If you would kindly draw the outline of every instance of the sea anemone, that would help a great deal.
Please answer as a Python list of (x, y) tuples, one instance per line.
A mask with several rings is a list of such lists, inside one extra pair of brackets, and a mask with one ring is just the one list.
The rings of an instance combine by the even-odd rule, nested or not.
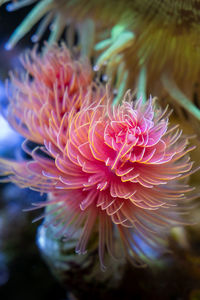
[(52, 136), (52, 132), (56, 132), (60, 126), (61, 121), (64, 114), (68, 114), (72, 108), (79, 110), (81, 104), (81, 100), (84, 93), (88, 92), (87, 88), (91, 84), (92, 78), (92, 70), (89, 63), (86, 59), (83, 60), (73, 59), (70, 54), (64, 43), (60, 46), (56, 45), (50, 46), (46, 45), (45, 55), (37, 53), (37, 47), (30, 51), (26, 51), (21, 59), (25, 72), (18, 71), (14, 73), (10, 73), (10, 80), (7, 85), (9, 98), (8, 119), (12, 126), (25, 137), (35, 143), (42, 144), (50, 139), (54, 143), (56, 136)]
[(23, 187), (29, 187), (42, 192), (47, 192), (52, 195), (47, 202), (36, 204), (36, 208), (45, 206), (49, 207), (43, 217), (51, 215), (51, 222), (59, 227), (57, 236), (69, 238), (82, 227), (82, 233), (76, 247), (76, 252), (80, 254), (85, 253), (88, 242), (92, 236), (92, 232), (99, 232), (99, 255), (102, 268), (104, 268), (104, 256), (107, 252), (115, 256), (114, 239), (121, 240), (128, 258), (134, 263), (140, 264), (143, 251), (138, 240), (142, 240), (151, 247), (158, 249), (162, 248), (170, 227), (180, 225), (183, 221), (181, 215), (184, 211), (185, 203), (196, 197), (191, 187), (186, 184), (185, 180), (193, 171), (188, 153), (194, 147), (187, 147), (188, 141), (175, 126), (169, 126), (167, 112), (158, 108), (152, 99), (143, 104), (141, 99), (133, 102), (129, 91), (120, 105), (112, 106), (112, 97), (108, 91), (97, 87), (93, 91), (93, 102), (88, 101), (88, 95), (86, 94), (79, 111), (72, 109), (69, 114), (62, 117), (57, 139), (62, 141), (58, 148), (54, 146), (56, 141), (45, 143), (45, 147), (38, 147), (31, 153), (33, 161), (13, 162), (1, 160), (2, 173), (9, 176), (8, 180), (12, 181)]

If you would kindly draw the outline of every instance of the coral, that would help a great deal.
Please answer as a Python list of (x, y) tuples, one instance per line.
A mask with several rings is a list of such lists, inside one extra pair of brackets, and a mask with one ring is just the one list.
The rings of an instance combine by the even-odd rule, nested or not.
[(146, 104), (142, 104), (142, 98), (133, 103), (129, 92), (120, 106), (111, 106), (112, 98), (108, 90), (97, 87), (93, 91), (93, 103), (86, 94), (79, 111), (72, 109), (69, 114), (63, 116), (58, 133), (57, 141), (63, 141), (55, 148), (56, 141), (45, 143), (45, 147), (37, 148), (31, 153), (33, 160), (13, 163), (5, 160), (1, 160), (1, 168), (5, 170), (3, 175), (9, 176), (8, 180), (12, 181), (23, 187), (30, 187), (41, 192), (51, 192), (51, 197), (48, 202), (40, 203), (36, 207), (50, 206), (42, 217), (52, 216), (50, 223), (57, 225), (59, 229), (56, 235), (69, 238), (82, 227), (82, 234), (76, 246), (76, 253), (85, 253), (88, 242), (93, 232), (99, 231), (99, 255), (102, 268), (104, 268), (104, 257), (106, 248), (111, 255), (115, 256), (114, 244), (113, 240), (120, 235), (127, 256), (132, 262), (141, 264), (141, 255), (147, 256), (142, 250), (136, 236), (152, 247), (158, 249), (162, 248), (166, 236), (171, 226), (180, 225), (183, 221), (181, 215), (184, 211), (185, 204), (197, 196), (185, 182), (184, 178), (188, 177), (192, 172), (192, 163), (187, 153), (194, 147), (187, 147), (188, 139), (182, 136), (177, 126), (169, 127), (167, 113), (156, 107), (151, 98)]

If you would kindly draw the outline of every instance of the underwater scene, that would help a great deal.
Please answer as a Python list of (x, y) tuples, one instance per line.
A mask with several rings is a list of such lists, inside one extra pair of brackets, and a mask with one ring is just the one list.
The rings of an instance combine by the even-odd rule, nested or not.
[(41, 300), (99, 300), (103, 299), (116, 300), (200, 300), (200, 0), (0, 0), (0, 299)]

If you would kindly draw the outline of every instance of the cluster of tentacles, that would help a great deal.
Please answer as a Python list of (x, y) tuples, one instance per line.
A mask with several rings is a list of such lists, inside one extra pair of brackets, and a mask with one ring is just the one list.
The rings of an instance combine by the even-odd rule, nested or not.
[[(76, 247), (76, 252), (83, 254), (93, 233), (99, 235), (99, 255), (102, 268), (104, 268), (104, 257), (106, 253), (116, 256), (115, 249), (116, 239), (121, 244), (127, 256), (132, 262), (142, 264), (142, 256), (146, 256), (138, 241), (138, 237), (151, 247), (159, 250), (163, 248), (165, 239), (171, 227), (184, 223), (183, 214), (189, 209), (187, 204), (199, 195), (186, 182), (190, 174), (194, 172), (188, 153), (195, 147), (188, 147), (188, 140), (176, 126), (169, 126), (167, 109), (163, 111), (156, 103), (154, 98), (146, 101), (141, 97), (136, 101), (129, 91), (118, 104), (114, 104), (114, 97), (109, 88), (94, 82), (91, 65), (86, 61), (72, 57), (64, 44), (54, 46), (45, 46), (45, 51), (39, 54), (36, 48), (26, 53), (22, 60), (25, 72), (11, 73), (8, 84), (9, 108), (8, 120), (13, 127), (27, 139), (23, 144), (23, 149), (31, 156), (31, 160), (11, 161), (4, 159), (0, 160), (1, 175), (6, 176), (5, 180), (13, 182), (22, 187), (27, 187), (50, 194), (48, 202), (36, 204), (37, 208), (49, 206), (42, 218), (50, 215), (49, 224), (54, 224), (58, 227), (57, 236), (69, 238), (81, 229), (80, 237)], [(29, 140), (39, 145), (31, 150)]]

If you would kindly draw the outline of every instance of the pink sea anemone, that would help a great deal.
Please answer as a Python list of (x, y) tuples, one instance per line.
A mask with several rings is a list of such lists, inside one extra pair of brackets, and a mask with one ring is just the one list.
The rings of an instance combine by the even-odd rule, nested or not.
[(127, 93), (123, 103), (117, 106), (112, 106), (109, 93), (96, 87), (93, 91), (94, 102), (88, 101), (89, 97), (87, 93), (78, 112), (76, 108), (71, 109), (69, 115), (63, 115), (57, 135), (57, 141), (62, 140), (58, 148), (55, 141), (46, 143), (44, 147), (36, 148), (32, 153), (33, 160), (28, 162), (16, 163), (1, 161), (1, 165), (4, 170), (4, 174), (10, 174), (10, 180), (22, 186), (36, 189), (43, 192), (50, 192), (51, 196), (47, 202), (35, 205), (39, 207), (50, 206), (45, 215), (51, 215), (51, 223), (59, 225), (58, 235), (68, 238), (82, 227), (82, 233), (76, 248), (76, 253), (84, 253), (93, 231), (99, 230), (99, 255), (101, 264), (104, 268), (104, 261), (105, 251), (115, 255), (113, 239), (121, 237), (124, 250), (130, 260), (139, 263), (142, 251), (136, 237), (137, 236), (152, 247), (158, 248), (162, 246), (170, 227), (180, 224), (183, 220), (181, 214), (184, 210), (185, 200), (189, 201), (194, 198), (193, 189), (187, 185), (183, 179), (190, 175), (192, 166), (188, 153), (193, 147), (188, 148), (188, 139), (182, 136), (176, 126), (169, 126), (167, 112), (158, 108), (152, 99), (143, 104), (142, 99), (132, 102), (131, 93)]
[(53, 138), (52, 143), (57, 138), (51, 134), (59, 128), (63, 115), (69, 113), (70, 109), (75, 106), (78, 110), (80, 106), (80, 102), (82, 98), (82, 94), (86, 93), (88, 85), (90, 85), (92, 80), (92, 70), (87, 60), (77, 60), (73, 59), (64, 43), (60, 47), (55, 44), (51, 46), (46, 45), (45, 54), (41, 54), (37, 53), (37, 47), (30, 51), (27, 51), (23, 57), (21, 57), (21, 61), (26, 72), (18, 72), (9, 74), (11, 79), (8, 85), (9, 102), (8, 119), (12, 126), (25, 137), (36, 143), (43, 144), (44, 140), (48, 140)]

